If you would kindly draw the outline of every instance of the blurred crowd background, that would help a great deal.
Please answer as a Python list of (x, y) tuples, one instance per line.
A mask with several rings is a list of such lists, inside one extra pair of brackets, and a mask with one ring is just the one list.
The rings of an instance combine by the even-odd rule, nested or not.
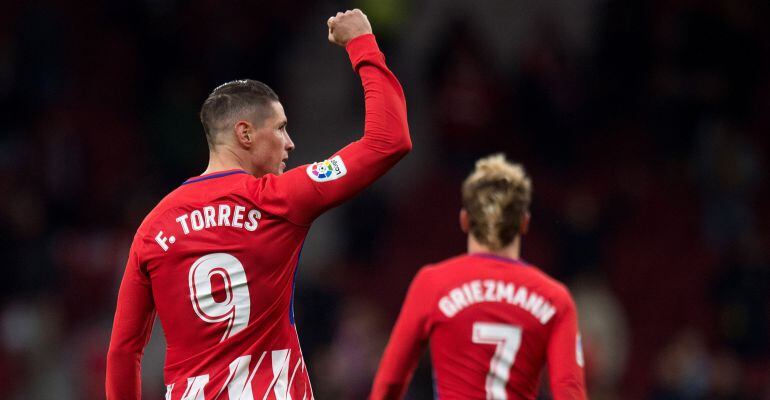
[[(296, 148), (289, 167), (322, 159), (362, 133), (363, 93), (343, 50), (326, 43), (326, 19), (337, 11), (359, 6), (368, 14), (383, 49), (407, 93), (414, 152), (387, 177), (349, 203), (320, 218), (310, 233), (301, 261), (296, 301), (297, 325), (318, 399), (364, 399), (409, 281), (419, 267), (465, 251), (465, 238), (457, 227), (461, 183), (478, 157), (499, 151), (524, 164), (534, 181), (533, 225), (523, 245), (523, 258), (569, 285), (578, 304), (586, 354), (588, 387), (592, 399), (770, 399), (770, 159), (770, 4), (765, 0), (536, 0), (186, 1), (29, 0), (4, 4), (0, 20), (0, 244), (4, 262), (0, 291), (0, 396), (5, 399), (102, 399), (107, 348), (117, 291), (132, 235), (145, 214), (167, 193), (206, 168), (207, 148), (196, 114), (209, 91), (224, 81), (247, 77), (267, 82), (282, 96)], [(146, 398), (161, 399), (164, 344), (158, 323), (144, 358), (143, 385)], [(409, 399), (431, 399), (431, 372), (425, 359), (410, 390)]]

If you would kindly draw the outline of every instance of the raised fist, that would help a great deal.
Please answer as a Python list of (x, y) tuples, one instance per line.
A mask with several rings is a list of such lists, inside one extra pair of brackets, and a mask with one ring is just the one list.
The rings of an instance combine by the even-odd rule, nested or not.
[(331, 42), (341, 46), (346, 46), (350, 40), (361, 35), (372, 33), (372, 29), (367, 17), (360, 9), (354, 9), (343, 12), (338, 12), (335, 16), (331, 17), (326, 21), (329, 29), (328, 34), (328, 40)]

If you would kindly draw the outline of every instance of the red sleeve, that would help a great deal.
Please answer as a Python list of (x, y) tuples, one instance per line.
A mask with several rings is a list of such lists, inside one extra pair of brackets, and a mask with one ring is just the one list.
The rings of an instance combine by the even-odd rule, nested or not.
[(386, 65), (384, 56), (378, 48), (374, 35), (368, 34), (357, 37), (349, 42), (346, 47), (354, 70), (360, 75), (365, 95), (365, 124), (363, 137), (340, 150), (327, 160), (295, 168), (279, 176), (269, 175), (257, 181), (256, 186), (251, 189), (254, 196), (260, 198), (261, 204), (268, 206), (267, 210), (283, 216), (293, 223), (307, 225), (324, 211), (341, 203), (362, 190), (384, 174), (411, 150), (411, 143), (407, 122), (405, 97), (399, 82)]
[(142, 269), (135, 247), (139, 241), (136, 237), (131, 249), (122, 281), (120, 287), (109, 349), (107, 357), (106, 392), (108, 400), (129, 399), (141, 399), (141, 360), (145, 346), (149, 340), (155, 315), (155, 311), (149, 278)]
[(388, 344), (385, 350), (375, 377), (370, 397), (371, 400), (390, 399), (401, 399), (404, 395), (420, 357), (428, 341), (430, 330), (429, 318), (431, 303), (426, 288), (428, 281), (425, 277), (424, 269), (415, 277), (408, 291), (399, 316), (393, 330)]
[(551, 336), (549, 340), (547, 353), (551, 392), (554, 400), (583, 400), (587, 398), (584, 381), (582, 344), (579, 336), (576, 307), (571, 297), (567, 291), (567, 299), (561, 315), (557, 315)]

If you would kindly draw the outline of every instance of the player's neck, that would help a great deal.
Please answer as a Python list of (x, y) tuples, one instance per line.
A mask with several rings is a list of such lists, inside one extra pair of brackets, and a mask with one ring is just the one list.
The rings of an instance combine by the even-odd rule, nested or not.
[(237, 169), (241, 169), (251, 174), (253, 174), (249, 165), (246, 164), (243, 159), (235, 152), (228, 148), (222, 148), (215, 151), (210, 151), (209, 156), (209, 162), (207, 167), (203, 174), (207, 174), (230, 170)]
[(521, 236), (517, 236), (509, 245), (501, 249), (493, 250), (477, 241), (473, 236), (469, 234), (468, 237), (467, 250), (469, 254), (478, 253), (485, 253), (516, 260), (520, 259), (520, 250)]

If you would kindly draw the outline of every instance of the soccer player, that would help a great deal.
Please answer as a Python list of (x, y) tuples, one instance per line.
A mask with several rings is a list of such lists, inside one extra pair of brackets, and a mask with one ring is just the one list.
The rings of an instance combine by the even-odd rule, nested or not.
[(276, 94), (265, 84), (251, 80), (232, 81), (216, 88), (204, 102), (200, 115), (210, 150), (208, 169), (200, 176), (190, 178), (161, 201), (143, 221), (134, 238), (118, 298), (107, 362), (106, 387), (108, 399), (140, 399), (140, 361), (157, 312), (167, 340), (165, 372), (166, 400), (259, 399), (313, 399), (313, 395), (294, 324), (293, 310), (294, 279), (303, 242), (315, 217), (361, 191), (394, 166), (411, 148), (404, 95), (397, 78), (387, 68), (366, 16), (359, 10), (349, 10), (328, 19), (328, 40), (346, 48), (354, 70), (360, 75), (365, 94), (364, 136), (325, 160), (284, 172), (287, 155), (295, 147), (287, 132), (287, 118)]
[(528, 228), (532, 184), (520, 165), (509, 164), (502, 155), (494, 155), (478, 161), (474, 170), (462, 186), (463, 207), (460, 213), (460, 226), (467, 235), (468, 253), (422, 268), (412, 282), (376, 375), (370, 399), (402, 399), (423, 349), (429, 341), (434, 373), (436, 397), (442, 399), (536, 399), (541, 369), (547, 363), (554, 400), (585, 399), (582, 352), (575, 305), (566, 287), (519, 258), (521, 238)]

